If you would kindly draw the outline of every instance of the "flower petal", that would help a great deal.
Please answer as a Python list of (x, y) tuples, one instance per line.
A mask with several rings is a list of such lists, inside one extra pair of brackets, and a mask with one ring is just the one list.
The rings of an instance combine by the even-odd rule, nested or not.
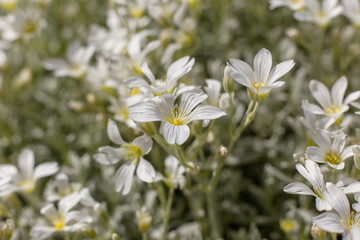
[(21, 151), (18, 161), (18, 165), (22, 175), (27, 179), (31, 179), (33, 175), (34, 165), (35, 158), (34, 157), (34, 153), (32, 150), (28, 149), (25, 149)]
[(120, 134), (119, 130), (116, 124), (113, 120), (109, 119), (108, 122), (107, 129), (107, 133), (109, 138), (112, 142), (117, 144), (121, 146), (122, 145), (126, 143), (122, 138)]
[(190, 130), (188, 126), (186, 125), (174, 125), (170, 123), (166, 122), (162, 125), (162, 132), (166, 141), (170, 144), (174, 144), (176, 143), (180, 145), (182, 145), (188, 138), (190, 134)]
[(135, 164), (125, 164), (119, 168), (115, 175), (115, 181), (116, 191), (118, 192), (120, 192), (124, 195), (128, 194), (130, 192), (132, 184), (135, 168), (136, 167)]
[(226, 112), (216, 107), (209, 105), (200, 105), (194, 109), (189, 115), (188, 118), (188, 122), (194, 121), (197, 120), (209, 120), (219, 118), (226, 115)]
[(36, 167), (34, 171), (34, 176), (32, 177), (36, 180), (45, 177), (50, 176), (58, 172), (59, 168), (59, 167), (57, 162), (46, 162), (41, 164), (40, 164)]
[(133, 105), (128, 108), (129, 113), (128, 117), (135, 121), (140, 122), (145, 122), (162, 121), (163, 117), (163, 115), (159, 108), (155, 103), (151, 102), (142, 102)]
[(153, 142), (151, 138), (149, 136), (145, 135), (138, 137), (133, 140), (132, 144), (139, 147), (141, 150), (143, 155), (145, 155), (149, 153), (151, 151)]
[(146, 160), (142, 158), (141, 158), (139, 163), (137, 167), (136, 173), (140, 180), (144, 181), (149, 183), (154, 181), (156, 175), (155, 170), (151, 164)]
[(307, 195), (311, 195), (316, 197), (316, 196), (312, 190), (306, 185), (303, 183), (297, 182), (293, 182), (295, 183), (291, 183), (284, 187), (284, 192), (291, 194)]
[(271, 69), (272, 63), (272, 56), (270, 51), (264, 48), (262, 48), (256, 55), (254, 59), (254, 71), (256, 80), (260, 82), (258, 83), (267, 83), (268, 81), (268, 77)]

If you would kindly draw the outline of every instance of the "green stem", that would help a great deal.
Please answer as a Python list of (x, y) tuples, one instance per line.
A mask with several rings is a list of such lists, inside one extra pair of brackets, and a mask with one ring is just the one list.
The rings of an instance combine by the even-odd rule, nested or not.
[(148, 238), (146, 232), (142, 232), (142, 240), (148, 240)]
[(206, 196), (207, 202), (207, 209), (208, 209), (210, 225), (211, 225), (212, 239), (218, 240), (216, 239), (222, 239), (221, 236), (221, 234), (220, 225), (218, 221), (219, 219), (217, 216), (217, 207), (216, 209), (215, 203), (216, 201), (214, 192), (207, 192)]
[(164, 210), (163, 219), (163, 225), (162, 240), (166, 240), (167, 230), (170, 216), (170, 212), (173, 200), (174, 192), (174, 188), (170, 188), (168, 197), (166, 207)]

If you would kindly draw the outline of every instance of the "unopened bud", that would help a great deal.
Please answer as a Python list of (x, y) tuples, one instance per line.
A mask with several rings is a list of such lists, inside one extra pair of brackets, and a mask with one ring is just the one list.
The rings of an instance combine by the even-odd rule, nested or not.
[(197, 175), (199, 172), (199, 167), (194, 164), (193, 162), (189, 162), (188, 164), (187, 162), (186, 171), (194, 175)]
[(231, 70), (227, 65), (224, 70), (223, 86), (225, 91), (225, 92), (229, 93), (233, 92), (233, 79), (231, 75)]
[(112, 240), (120, 240), (120, 238), (118, 234), (114, 233), (112, 235)]
[(141, 210), (136, 212), (138, 226), (140, 231), (142, 232), (146, 232), (150, 225), (152, 220), (152, 218), (148, 213), (146, 209), (147, 208), (142, 208)]
[(222, 145), (220, 146), (220, 150), (219, 150), (222, 157), (225, 157), (226, 156), (228, 152), (227, 148)]
[(108, 222), (109, 218), (109, 217), (104, 206), (99, 203), (96, 203), (94, 206), (94, 212), (106, 222)]
[(97, 235), (95, 231), (90, 225), (84, 224), (85, 225), (81, 227), (81, 230), (83, 234), (87, 237), (91, 238), (95, 238)]
[(311, 233), (312, 237), (316, 240), (325, 240), (325, 235), (326, 237), (325, 231), (324, 231), (314, 224), (313, 224), (311, 228)]
[(358, 146), (354, 146), (352, 149), (352, 150), (354, 154), (354, 159), (355, 167), (358, 169), (360, 169), (360, 147)]

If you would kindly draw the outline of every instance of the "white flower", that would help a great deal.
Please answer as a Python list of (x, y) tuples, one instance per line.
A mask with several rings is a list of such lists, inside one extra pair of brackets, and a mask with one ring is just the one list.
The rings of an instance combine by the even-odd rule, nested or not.
[[(224, 110), (228, 107), (230, 94), (226, 93), (221, 94), (221, 85), (220, 81), (213, 79), (206, 79), (205, 81), (207, 86), (203, 87), (208, 97), (205, 102), (210, 105), (217, 107)], [(204, 120), (203, 123), (204, 128), (208, 125), (210, 120)]]
[(307, 7), (305, 11), (296, 12), (294, 15), (295, 19), (306, 22), (313, 22), (320, 26), (321, 27), (325, 27), (329, 24), (331, 19), (336, 17), (336, 16), (340, 15), (344, 8), (340, 5), (338, 5), (338, 0), (323, 0), (321, 6), (318, 0), (306, 0), (306, 7)]
[(313, 222), (320, 228), (328, 232), (333, 233), (342, 233), (346, 230), (351, 231), (351, 226), (358, 221), (359, 217), (359, 212), (354, 217), (353, 213), (350, 213), (350, 205), (348, 200), (344, 192), (332, 183), (327, 183), (326, 186), (327, 190), (324, 194), (325, 198), (328, 203), (337, 213), (327, 212), (313, 218)]
[(58, 232), (75, 232), (81, 230), (84, 226), (84, 224), (92, 223), (92, 218), (89, 216), (81, 212), (76, 210), (70, 211), (80, 200), (79, 195), (75, 194), (71, 194), (64, 198), (59, 201), (57, 210), (52, 203), (46, 206), (41, 209), (41, 214), (43, 215), (51, 222), (52, 226), (35, 226), (31, 229), (30, 234), (31, 239), (36, 240), (41, 240), (50, 237), (53, 233)]
[(231, 69), (233, 71), (232, 76), (234, 80), (243, 85), (247, 87), (249, 93), (252, 98), (258, 101), (261, 101), (265, 99), (273, 88), (277, 88), (283, 86), (286, 82), (276, 81), (281, 77), (287, 73), (292, 69), (295, 64), (293, 60), (288, 60), (276, 65), (275, 67), (271, 69), (272, 65), (272, 56), (270, 51), (264, 48), (255, 55), (253, 66), (254, 70), (245, 62), (237, 59), (230, 59), (230, 65), (228, 62), (228, 65)]
[(308, 180), (313, 187), (312, 191), (308, 186), (303, 183), (297, 182), (291, 183), (284, 187), (284, 191), (291, 194), (310, 195), (316, 197), (316, 208), (320, 211), (327, 210), (331, 210), (331, 206), (327, 203), (324, 197), (324, 193), (326, 189), (323, 176), (319, 167), (316, 163), (310, 160), (305, 160), (305, 167), (301, 164), (297, 164), (296, 167), (298, 171), (302, 176)]
[(93, 46), (84, 47), (79, 44), (81, 43), (75, 40), (67, 49), (66, 56), (66, 60), (55, 58), (44, 61), (44, 65), (45, 69), (50, 70), (55, 72), (55, 77), (62, 77), (69, 76), (78, 79), (82, 79), (86, 74), (89, 62), (95, 51), (95, 47)]
[(83, 205), (89, 206), (93, 206), (97, 203), (96, 202), (91, 196), (88, 188), (82, 188), (82, 185), (79, 183), (70, 183), (67, 175), (62, 173), (63, 174), (58, 174), (54, 180), (48, 182), (44, 192), (45, 197), (48, 202), (52, 202), (57, 201), (71, 194), (75, 195), (76, 194), (80, 195), (80, 200)]
[(15, 166), (8, 164), (4, 164), (0, 165), (0, 180), (5, 178), (8, 181), (1, 180), (7, 182), (1, 187), (0, 185), (0, 197), (10, 193), (15, 192), (24, 192), (29, 193), (35, 190), (37, 180), (54, 174), (59, 170), (57, 162), (47, 162), (40, 164), (34, 169), (34, 164), (35, 160), (33, 151), (29, 149), (25, 149), (20, 153), (18, 161), (19, 171)]
[(353, 154), (351, 145), (345, 148), (346, 140), (346, 134), (341, 130), (334, 133), (327, 131), (328, 130), (317, 129), (317, 135), (312, 132), (312, 137), (318, 146), (310, 146), (306, 148), (306, 155), (312, 160), (319, 163), (324, 163), (329, 166), (336, 169), (343, 169), (345, 165), (344, 160), (354, 155)]
[(356, 27), (360, 27), (360, 5), (359, 0), (342, 0), (342, 3), (344, 7), (344, 11), (343, 13)]
[(156, 79), (151, 71), (148, 66), (146, 62), (143, 62), (140, 67), (142, 73), (150, 80), (150, 84), (145, 80), (141, 78), (137, 77), (131, 77), (123, 82), (132, 90), (133, 88), (142, 87), (150, 90), (155, 96), (159, 96), (168, 93), (173, 93), (177, 85), (177, 81), (183, 76), (191, 70), (195, 62), (194, 57), (190, 59), (189, 55), (179, 59), (170, 65), (167, 71), (165, 79)]
[(14, 13), (8, 15), (3, 19), (0, 20), (0, 28), (2, 32), (2, 36), (4, 40), (11, 42), (20, 39), (24, 39), (26, 40), (33, 36), (38, 31), (46, 25), (46, 23), (42, 16), (41, 12), (38, 8), (28, 7), (30, 8), (20, 9), (21, 8), (16, 9)]
[(207, 98), (207, 94), (190, 91), (183, 93), (181, 98), (180, 105), (174, 104), (174, 96), (170, 94), (166, 94), (159, 97), (148, 102), (144, 102), (136, 104), (128, 108), (129, 113), (128, 116), (136, 122), (145, 122), (162, 121), (161, 130), (166, 141), (170, 144), (183, 144), (188, 138), (190, 134), (190, 128), (186, 125), (189, 123), (196, 120), (206, 120), (215, 119), (227, 114), (218, 108), (208, 105), (198, 105)]
[(131, 189), (133, 177), (136, 168), (136, 174), (141, 181), (148, 182), (153, 182), (155, 178), (155, 171), (152, 165), (142, 157), (151, 151), (152, 146), (152, 142), (151, 138), (145, 135), (135, 138), (132, 143), (126, 143), (121, 136), (118, 128), (113, 120), (109, 120), (107, 128), (108, 138), (114, 143), (118, 144), (121, 148), (114, 148), (109, 146), (99, 147), (99, 153), (94, 156), (95, 160), (100, 163), (106, 165), (117, 164), (120, 160), (124, 160), (128, 161), (120, 167), (116, 173), (115, 179), (116, 191), (125, 195), (129, 193)]
[(270, 0), (270, 9), (272, 10), (279, 7), (287, 7), (294, 11), (298, 11), (304, 9), (306, 5), (305, 4), (305, 0)]
[(314, 104), (310, 104), (308, 110), (315, 114), (319, 114), (327, 116), (329, 122), (335, 122), (341, 119), (343, 113), (349, 109), (349, 104), (351, 103), (360, 97), (360, 91), (357, 91), (350, 94), (344, 99), (345, 92), (348, 84), (347, 78), (343, 76), (336, 81), (332, 87), (330, 93), (327, 87), (322, 83), (316, 80), (312, 80), (309, 85), (310, 91), (313, 96), (320, 105), (321, 107)]
[(163, 180), (169, 187), (174, 188), (178, 188), (178, 187), (182, 190), (185, 185), (186, 181), (184, 174), (186, 171), (185, 167), (181, 165), (177, 158), (173, 156), (168, 156), (165, 160), (165, 178), (164, 176), (160, 174), (158, 175), (156, 180)]
[(319, 120), (316, 119), (316, 115), (310, 111), (311, 109), (311, 104), (306, 100), (305, 99), (302, 103), (302, 108), (304, 113), (304, 117), (300, 117), (300, 120), (307, 129), (310, 134), (313, 133), (317, 134), (316, 133), (316, 129), (318, 128), (323, 129), (327, 129), (331, 124), (335, 122), (335, 120), (331, 121), (330, 122), (328, 118), (323, 118)]

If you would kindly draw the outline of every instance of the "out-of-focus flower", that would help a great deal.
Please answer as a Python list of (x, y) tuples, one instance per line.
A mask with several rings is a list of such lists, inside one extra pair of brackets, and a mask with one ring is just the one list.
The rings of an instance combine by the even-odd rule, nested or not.
[(342, 5), (344, 6), (344, 10), (343, 14), (357, 27), (360, 27), (360, 5), (359, 0), (342, 0)]
[(302, 108), (304, 113), (304, 117), (300, 117), (300, 120), (307, 129), (310, 134), (313, 133), (317, 134), (316, 133), (316, 129), (318, 128), (323, 129), (327, 129), (330, 125), (334, 123), (335, 120), (331, 121), (328, 120), (328, 118), (323, 118), (319, 120), (316, 119), (316, 115), (310, 111), (311, 107), (310, 103), (306, 100), (305, 99), (302, 103)]
[(59, 169), (57, 162), (47, 162), (40, 164), (34, 169), (34, 164), (35, 160), (33, 151), (29, 149), (24, 149), (20, 154), (18, 161), (19, 171), (15, 166), (8, 164), (4, 164), (0, 165), (0, 178), (3, 182), (3, 184), (0, 184), (0, 196), (3, 196), (13, 192), (24, 192), (29, 193), (35, 190), (37, 180), (55, 174)]
[(161, 180), (165, 182), (169, 187), (174, 188), (178, 188), (183, 189), (185, 185), (186, 181), (184, 174), (186, 171), (185, 167), (180, 164), (178, 160), (178, 159), (173, 156), (168, 156), (165, 160), (165, 176), (161, 175), (163, 174), (159, 174), (156, 178), (157, 181)]
[(230, 65), (228, 62), (228, 65), (231, 69), (233, 71), (232, 75), (235, 81), (247, 87), (249, 95), (251, 96), (251, 98), (257, 101), (263, 101), (270, 93), (271, 89), (276, 88), (283, 86), (286, 82), (276, 81), (281, 77), (287, 73), (292, 69), (295, 64), (293, 60), (288, 60), (276, 65), (275, 67), (271, 69), (272, 65), (272, 56), (270, 51), (263, 48), (255, 55), (253, 66), (254, 70), (246, 63), (238, 59), (230, 59)]
[(14, 10), (17, 6), (18, 4), (18, 0), (0, 0), (0, 4), (1, 8), (5, 9), (6, 10), (10, 11)]
[(18, 9), (4, 18), (0, 20), (0, 30), (2, 33), (2, 38), (6, 41), (12, 42), (19, 39), (23, 39), (25, 40), (31, 37), (38, 31), (46, 25), (46, 23), (42, 16), (42, 12), (37, 8), (27, 8), (23, 9), (19, 8)]
[(326, 0), (322, 1), (322, 5), (318, 0), (306, 0), (306, 10), (298, 12), (297, 11), (294, 15), (295, 19), (306, 22), (313, 22), (320, 26), (321, 27), (325, 27), (330, 23), (331, 19), (336, 17), (341, 14), (343, 10), (342, 6), (338, 4), (338, 0)]
[(95, 47), (90, 45), (91, 46), (85, 47), (81, 46), (80, 42), (74, 41), (68, 48), (66, 54), (66, 60), (58, 58), (49, 59), (44, 61), (44, 65), (45, 69), (49, 70), (54, 71), (56, 77), (62, 77), (69, 76), (77, 79), (81, 79), (85, 77), (89, 62), (95, 51)]
[(270, 9), (272, 10), (279, 7), (287, 7), (294, 11), (304, 10), (302, 9), (304, 9), (306, 5), (305, 0), (270, 0)]
[(315, 114), (319, 114), (324, 115), (328, 117), (328, 122), (324, 125), (330, 125), (336, 121), (340, 121), (343, 114), (345, 112), (349, 109), (349, 104), (356, 100), (360, 97), (360, 91), (357, 91), (350, 94), (344, 99), (345, 92), (348, 84), (346, 77), (340, 77), (334, 84), (331, 89), (331, 95), (327, 88), (324, 84), (316, 80), (312, 80), (309, 85), (310, 91), (312, 95), (320, 105), (321, 107), (311, 103), (307, 109), (311, 112)]
[(146, 232), (150, 225), (152, 220), (152, 218), (149, 214), (146, 208), (144, 207), (137, 211), (136, 210), (137, 223), (140, 231), (142, 232)]
[(106, 165), (110, 165), (115, 164), (122, 160), (128, 161), (120, 167), (116, 173), (115, 179), (116, 191), (121, 192), (124, 196), (130, 192), (134, 173), (136, 168), (136, 174), (141, 181), (148, 182), (153, 182), (155, 178), (155, 171), (152, 165), (142, 157), (151, 151), (152, 146), (152, 142), (151, 138), (145, 135), (135, 138), (132, 143), (126, 143), (121, 136), (118, 128), (113, 120), (109, 120), (107, 128), (108, 138), (114, 143), (118, 144), (121, 148), (114, 148), (109, 146), (99, 147), (99, 153), (94, 156), (95, 160), (100, 163)]
[(30, 234), (31, 239), (36, 240), (40, 240), (45, 239), (49, 237), (56, 232), (72, 232), (81, 231), (87, 225), (92, 222), (92, 218), (88, 215), (80, 211), (75, 210), (71, 211), (70, 210), (77, 205), (81, 198), (76, 194), (71, 194), (64, 198), (59, 201), (57, 210), (53, 204), (49, 204), (41, 209), (41, 214), (45, 216), (53, 226), (35, 226), (31, 229)]
[(319, 163), (324, 163), (332, 168), (337, 169), (343, 169), (345, 165), (344, 160), (354, 155), (353, 154), (351, 145), (345, 148), (346, 140), (346, 134), (341, 130), (334, 133), (321, 129), (317, 129), (316, 134), (312, 133), (312, 137), (318, 146), (310, 146), (306, 148), (306, 155), (312, 160)]
[(177, 85), (177, 81), (183, 76), (191, 70), (195, 62), (194, 57), (190, 59), (189, 55), (176, 61), (170, 65), (167, 71), (166, 75), (166, 79), (162, 80), (163, 79), (156, 79), (151, 71), (148, 66), (146, 62), (143, 62), (140, 67), (142, 73), (150, 80), (150, 84), (145, 80), (141, 78), (137, 77), (131, 77), (123, 82), (132, 90), (134, 88), (140, 88), (142, 87), (150, 90), (155, 96), (159, 96), (168, 93), (173, 93)]
[(305, 160), (305, 167), (301, 164), (296, 164), (296, 168), (301, 175), (308, 180), (313, 187), (312, 191), (308, 186), (303, 183), (297, 182), (291, 183), (284, 187), (284, 191), (291, 194), (310, 195), (316, 197), (316, 208), (320, 211), (327, 210), (331, 210), (331, 206), (327, 203), (324, 197), (324, 193), (326, 189), (323, 176), (319, 167), (316, 163), (310, 160)]
[(82, 185), (79, 183), (70, 183), (69, 180), (68, 176), (65, 174), (60, 174), (56, 176), (55, 180), (53, 180), (47, 183), (47, 185), (45, 189), (45, 197), (48, 202), (52, 202), (57, 201), (71, 194), (77, 194), (80, 196), (80, 200), (83, 205), (88, 206), (93, 206), (97, 203), (96, 202), (91, 196), (88, 188), (82, 188)]
[(209, 120), (218, 118), (227, 114), (225, 112), (216, 107), (208, 105), (198, 105), (207, 98), (207, 94), (190, 91), (183, 93), (181, 98), (180, 105), (174, 104), (175, 99), (173, 95), (169, 94), (162, 95), (161, 97), (151, 99), (149, 102), (142, 102), (134, 105), (128, 108), (129, 113), (128, 116), (136, 122), (148, 122), (159, 121), (163, 122), (160, 130), (163, 134), (166, 141), (170, 144), (182, 144), (187, 140), (190, 135), (190, 129), (187, 124), (196, 120)]

